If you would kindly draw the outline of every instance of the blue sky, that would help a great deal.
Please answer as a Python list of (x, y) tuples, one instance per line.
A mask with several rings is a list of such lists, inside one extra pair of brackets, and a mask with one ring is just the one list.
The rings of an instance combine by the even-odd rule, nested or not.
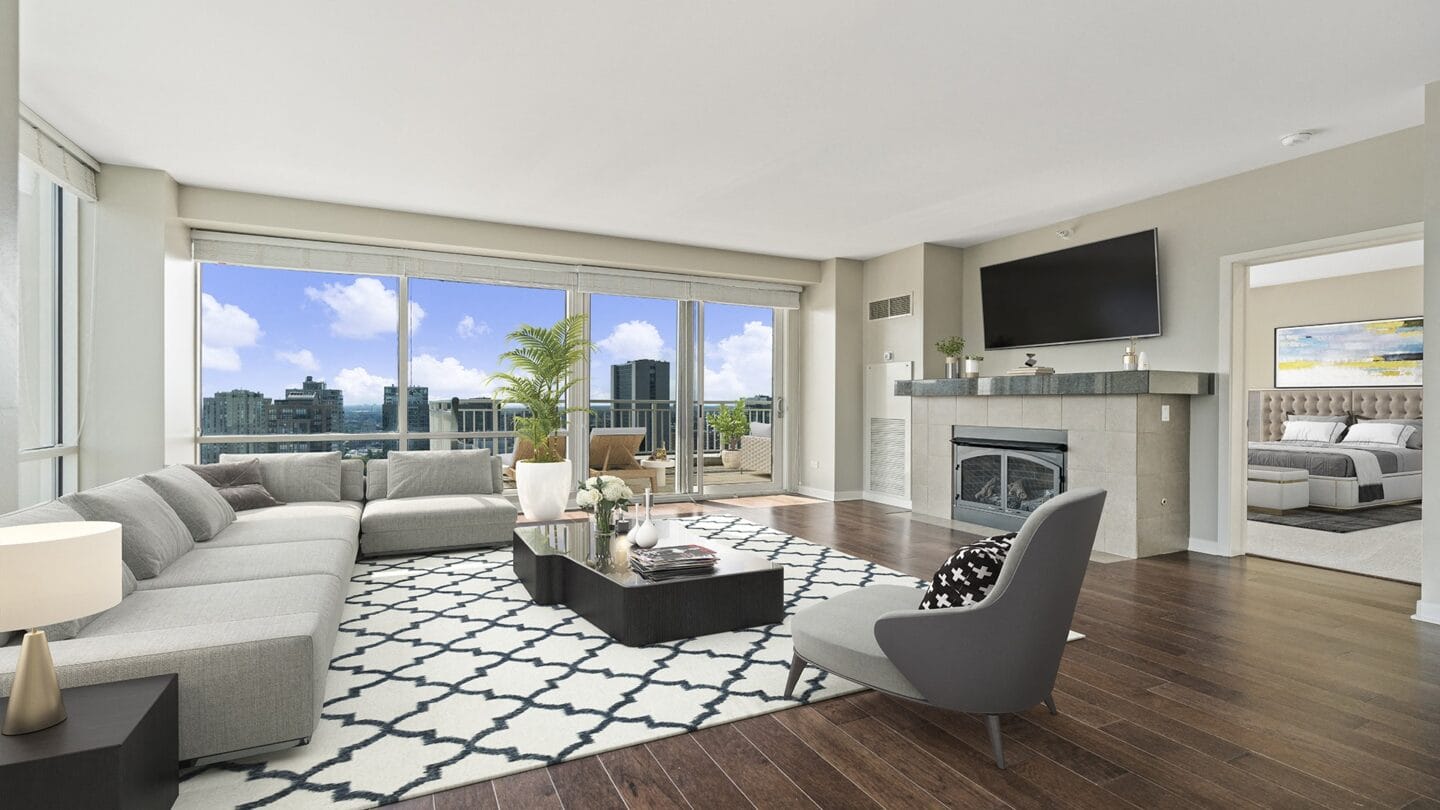
[[(275, 398), (310, 375), (344, 391), (346, 404), (379, 403), (383, 387), (396, 381), (396, 279), (205, 264), (202, 269), (202, 390), (207, 396), (218, 390), (246, 388)], [(505, 345), (504, 336), (521, 323), (550, 324), (564, 315), (563, 291), (413, 278), (409, 283), (411, 311), (411, 384), (430, 386), (432, 398), (484, 395)], [(722, 399), (770, 393), (771, 309), (711, 304), (706, 306), (706, 399)], [(671, 300), (592, 296), (592, 338), (599, 344), (591, 361), (596, 371), (591, 382), (592, 398), (608, 398), (610, 363), (645, 357), (674, 361), (676, 349), (676, 304)]]

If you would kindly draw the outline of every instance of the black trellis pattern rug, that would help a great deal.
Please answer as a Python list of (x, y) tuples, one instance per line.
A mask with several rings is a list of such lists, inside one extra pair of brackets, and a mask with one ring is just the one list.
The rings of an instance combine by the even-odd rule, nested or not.
[(1418, 503), (1375, 507), (1368, 509), (1345, 512), (1338, 512), (1312, 508), (1294, 510), (1282, 516), (1248, 510), (1248, 520), (1306, 529), (1336, 533), (1347, 533), (1422, 520), (1422, 507)]
[[(187, 773), (176, 807), (368, 807), (848, 693), (859, 687), (812, 668), (796, 691), (798, 701), (782, 698), (791, 652), (788, 623), (635, 648), (619, 644), (565, 608), (535, 606), (513, 575), (509, 548), (360, 562), (355, 569), (328, 678), (321, 723), (308, 746)], [(684, 521), (702, 535), (735, 548), (760, 553), (785, 566), (786, 614), (854, 587), (878, 583), (916, 586), (918, 605), (922, 583), (911, 577), (733, 516), (711, 515)]]

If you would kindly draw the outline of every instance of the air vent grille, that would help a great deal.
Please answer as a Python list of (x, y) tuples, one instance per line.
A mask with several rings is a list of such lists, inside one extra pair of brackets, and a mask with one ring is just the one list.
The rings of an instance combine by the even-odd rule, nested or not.
[(870, 491), (903, 498), (906, 491), (906, 420), (901, 418), (870, 417), (869, 478), (866, 486)]
[(869, 319), (873, 320), (909, 316), (912, 312), (911, 293), (896, 297), (876, 300), (869, 303)]

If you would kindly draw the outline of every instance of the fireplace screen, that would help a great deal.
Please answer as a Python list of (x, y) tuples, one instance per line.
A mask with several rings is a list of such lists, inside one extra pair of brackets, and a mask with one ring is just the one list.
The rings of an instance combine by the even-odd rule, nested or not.
[(1024, 519), (1042, 504), (1064, 491), (1066, 447), (1063, 434), (1055, 437), (1058, 441), (1025, 441), (1007, 434), (1002, 438), (986, 435), (973, 438), (957, 435), (954, 439), (954, 518), (1003, 528), (1017, 528)]
[(1060, 481), (1058, 467), (1040, 460), (1033, 460), (1019, 454), (1012, 454), (1007, 457), (1006, 495), (1006, 509), (1028, 513), (1057, 494)]

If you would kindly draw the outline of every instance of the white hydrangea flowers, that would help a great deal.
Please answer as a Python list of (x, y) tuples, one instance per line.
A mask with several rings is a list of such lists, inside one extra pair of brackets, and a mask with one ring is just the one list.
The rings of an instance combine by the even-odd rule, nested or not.
[(600, 505), (607, 505), (611, 508), (628, 504), (634, 496), (632, 489), (616, 476), (602, 475), (589, 478), (581, 483), (576, 495), (577, 505), (585, 509), (590, 509)]

